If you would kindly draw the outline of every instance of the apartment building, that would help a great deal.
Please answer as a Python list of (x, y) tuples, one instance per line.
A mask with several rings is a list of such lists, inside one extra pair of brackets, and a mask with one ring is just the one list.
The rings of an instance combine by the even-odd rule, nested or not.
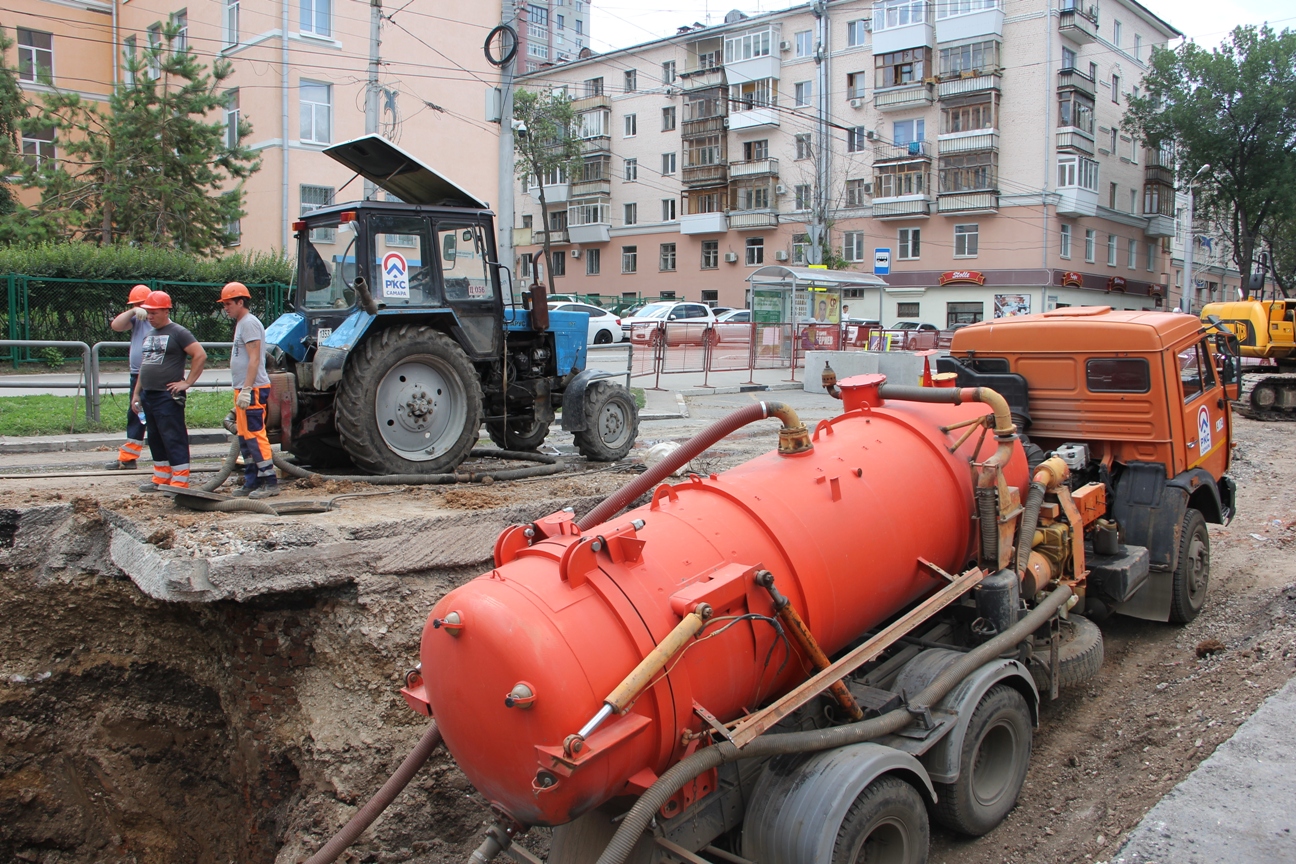
[[(223, 119), (231, 125), (240, 117), (252, 123), (252, 135), (244, 142), (259, 154), (263, 167), (244, 183), (246, 215), (237, 226), (241, 249), (266, 250), (290, 246), (292, 221), (304, 210), (363, 195), (362, 183), (321, 152), (327, 146), (365, 133), (365, 97), (370, 51), (371, 5), (347, 0), (12, 0), (4, 25), (14, 44), (7, 59), (19, 68), (22, 87), (32, 97), (52, 88), (74, 91), (95, 102), (106, 103), (113, 86), (127, 74), (122, 58), (152, 45), (194, 52), (203, 62), (228, 61), (234, 72), (224, 83), (226, 102)], [(499, 125), (487, 120), (488, 95), (500, 84), (499, 72), (485, 61), (482, 48), (486, 35), (501, 21), (501, 0), (458, 4), (386, 4), (381, 25), (379, 131), (474, 194), (493, 204), (501, 199), (498, 164)], [(59, 143), (52, 139), (23, 139), (23, 150), (35, 158), (56, 158)], [(167, 24), (176, 26), (180, 35), (167, 42)]]
[(535, 72), (552, 64), (565, 63), (590, 54), (590, 4), (588, 0), (508, 0), (516, 3), (517, 29), (519, 35), (518, 72)]
[(731, 12), (720, 26), (681, 29), (675, 36), (525, 75), (518, 83), (535, 89), (562, 88), (575, 100), (586, 156), (579, 177), (548, 179), (546, 199), (561, 204), (544, 225), (530, 180), (518, 183), (515, 240), (523, 273), (541, 259), (542, 230), (558, 245), (547, 270), (556, 291), (674, 296), (740, 306), (749, 299), (747, 278), (760, 266), (813, 261), (810, 237), (824, 231), (832, 254), (854, 269), (882, 273), (888, 286), (842, 297), (853, 317), (920, 320), (943, 326), (1082, 303), (1151, 309), (1163, 304), (1175, 218), (1173, 173), (1164, 154), (1149, 151), (1120, 128), (1129, 98), (1136, 95), (1152, 48), (1180, 34), (1133, 0), (1006, 0), (841, 0), (751, 17)]

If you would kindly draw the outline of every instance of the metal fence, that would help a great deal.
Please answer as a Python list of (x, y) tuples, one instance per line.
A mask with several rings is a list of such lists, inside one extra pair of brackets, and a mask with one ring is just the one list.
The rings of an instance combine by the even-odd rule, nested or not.
[[(160, 280), (88, 280), (9, 274), (0, 276), (7, 302), (0, 309), (0, 339), (12, 342), (48, 341), (79, 342), (87, 344), (121, 341), (125, 336), (111, 330), (110, 321), (124, 309), (130, 289), (137, 284), (147, 285), (152, 290), (162, 290), (171, 295), (173, 306), (170, 318), (191, 331), (200, 342), (218, 342), (229, 337), (230, 322), (216, 302), (222, 283), (201, 283)], [(252, 310), (262, 321), (273, 321), (283, 313), (288, 300), (289, 286), (280, 283), (248, 284), (253, 299)], [(48, 362), (39, 354), (41, 347), (8, 345), (0, 349), (0, 362), (9, 362), (15, 369), (24, 363)], [(60, 351), (56, 346), (42, 346)]]

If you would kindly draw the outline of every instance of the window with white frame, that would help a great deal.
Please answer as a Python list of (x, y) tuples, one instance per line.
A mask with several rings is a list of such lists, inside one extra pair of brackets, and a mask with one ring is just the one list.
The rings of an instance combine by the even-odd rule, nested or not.
[(798, 133), (795, 137), (795, 160), (803, 160), (812, 158), (812, 146), (810, 133)]
[(135, 73), (133, 66), (136, 60), (137, 50), (137, 37), (132, 35), (123, 39), (123, 55), (122, 78), (124, 85), (131, 88), (136, 85)]
[(1111, 101), (1114, 103), (1119, 103), (1121, 78), (1117, 75), (1113, 74), (1111, 77)]
[(624, 180), (627, 182), (634, 182), (638, 180), (637, 159), (624, 159)]
[(857, 262), (864, 260), (864, 232), (851, 231), (843, 233), (843, 258), (848, 261)]
[(662, 168), (661, 173), (664, 175), (672, 175), (676, 173), (677, 159), (677, 154), (673, 152), (662, 154)]
[(240, 0), (225, 0), (222, 19), (223, 41), (226, 47), (238, 46), (240, 39)]
[(586, 139), (609, 136), (610, 124), (610, 112), (603, 110), (586, 111), (580, 114), (580, 137)]
[(566, 250), (554, 250), (551, 255), (551, 268), (550, 273), (551, 277), (561, 277), (565, 275)]
[(1130, 238), (1127, 253), (1127, 268), (1131, 270), (1136, 270), (1138, 266), (1139, 252), (1139, 241)]
[(770, 205), (770, 188), (766, 185), (740, 187), (737, 192), (736, 210), (744, 211), (768, 209)]
[(632, 113), (624, 115), (624, 137), (627, 138), (635, 137), (637, 134), (637, 114)]
[(901, 228), (898, 232), (898, 260), (917, 260), (920, 256), (920, 228)]
[(754, 81), (749, 81), (730, 85), (729, 92), (732, 111), (743, 111), (773, 105), (777, 92), (777, 80), (767, 78)]
[(813, 95), (813, 81), (796, 82), (794, 88), (795, 92), (794, 99), (794, 104), (799, 107), (810, 105)]
[(22, 131), (20, 144), (24, 160), (31, 167), (39, 167), (44, 161), (56, 159), (55, 130), (53, 126), (38, 130)]
[(1071, 155), (1059, 155), (1058, 160), (1058, 180), (1057, 184), (1059, 188), (1077, 187), (1097, 192), (1099, 183), (1099, 164), (1094, 160)]
[(853, 72), (847, 74), (847, 79), (846, 94), (848, 99), (860, 99), (865, 98), (866, 94), (867, 73), (863, 72)]
[(1137, 212), (1137, 198), (1138, 194), (1137, 189), (1130, 189), (1129, 200), (1129, 212), (1133, 214)]
[(764, 264), (764, 242), (763, 238), (755, 237), (749, 237), (746, 241), (745, 249), (746, 251), (746, 264), (749, 266), (756, 266)]
[(671, 272), (676, 270), (676, 243), (670, 242), (660, 244), (659, 255), (659, 270), (665, 272)]
[(585, 97), (597, 96), (603, 94), (604, 84), (604, 80), (601, 76), (596, 78), (586, 79), (583, 83)]
[(637, 203), (625, 203), (623, 206), (624, 225), (629, 226), (637, 224)]
[[(335, 191), (333, 187), (327, 187), (311, 185), (300, 185), (300, 211), (303, 215), (333, 204)], [(314, 243), (336, 243), (336, 228), (317, 228), (310, 231), (309, 240)]]
[(1107, 265), (1114, 267), (1117, 263), (1117, 250), (1118, 240), (1117, 235), (1109, 233), (1107, 247)]
[(807, 263), (808, 259), (810, 242), (808, 234), (794, 234), (792, 240), (792, 263), (795, 265), (803, 265)]
[(762, 160), (769, 158), (769, 144), (768, 139), (759, 139), (753, 141), (743, 142), (743, 149), (744, 161), (750, 162)]
[(996, 120), (996, 101), (988, 97), (976, 101), (960, 104), (942, 104), (942, 134), (949, 134), (995, 128)]
[[(861, 152), (865, 150), (868, 137), (867, 129), (863, 126), (858, 126), (847, 129), (847, 152)], [(809, 136), (806, 135), (807, 145), (809, 144)], [(810, 158), (808, 154), (806, 158)]]
[(676, 108), (673, 106), (669, 106), (662, 109), (662, 131), (672, 131), (676, 129), (677, 125), (677, 119)]
[(182, 53), (188, 50), (188, 22), (187, 9), (182, 9), (170, 14), (170, 22), (175, 31), (175, 35), (171, 42), (171, 51)]
[(627, 93), (635, 92), (637, 89), (637, 70), (634, 69), (624, 70), (624, 91)]
[(224, 106), (225, 146), (230, 149), (236, 148), (239, 143), (240, 101), (238, 88), (234, 88), (224, 91)]
[(156, 22), (147, 28), (148, 53), (146, 59), (146, 73), (151, 80), (158, 80), (161, 75), (161, 49), (163, 38), (162, 26), (160, 22)]
[(586, 271), (586, 275), (599, 275), (601, 271), (601, 249), (585, 249)]
[(676, 220), (677, 208), (677, 201), (673, 198), (661, 199), (662, 222), (671, 222)]
[(809, 30), (799, 31), (794, 34), (795, 57), (810, 57), (813, 53), (813, 31)]
[(928, 162), (906, 162), (890, 164), (875, 165), (874, 193), (877, 198), (886, 198), (916, 195), (924, 195), (929, 187), (929, 177)]
[(664, 85), (669, 85), (675, 82), (677, 75), (676, 60), (662, 62), (661, 67), (662, 72), (661, 77), (661, 83)]
[(724, 61), (727, 64), (771, 55), (772, 29), (766, 28), (761, 30), (751, 31), (726, 38), (724, 45)]
[(19, 80), (31, 82), (45, 82), (52, 80), (53, 49), (52, 34), (23, 28), (17, 28), (18, 58)]
[(622, 246), (622, 272), (628, 274), (637, 273), (637, 246)]
[(1070, 259), (1072, 254), (1071, 250), (1072, 246), (1072, 225), (1064, 223), (1060, 225), (1060, 240), (1059, 253), (1061, 258), (1066, 259)]
[(304, 142), (324, 144), (331, 143), (331, 84), (319, 82), (311, 82), (303, 80), (299, 85), (300, 121), (300, 139)]
[(810, 184), (798, 184), (794, 187), (795, 197), (795, 204), (794, 206), (796, 210), (807, 210), (811, 208), (812, 204), (812, 188)]
[(718, 241), (703, 241), (701, 248), (701, 256), (700, 269), (717, 269), (719, 260), (718, 249)]
[(953, 47), (940, 49), (938, 53), (938, 74), (943, 77), (952, 76), (956, 77), (965, 73), (990, 74), (999, 69), (999, 42), (995, 40), (986, 40)]
[(997, 9), (1001, 8), (1001, 0), (936, 0), (936, 16), (938, 20), (953, 17), (972, 14), (978, 12)]
[(1094, 263), (1096, 259), (1096, 229), (1086, 229), (1085, 234), (1085, 259), (1086, 263)]
[(975, 223), (971, 224), (954, 225), (954, 258), (967, 258), (976, 257), (978, 253), (979, 225)]
[(893, 122), (893, 129), (892, 142), (898, 147), (905, 147), (912, 143), (925, 140), (925, 119), (915, 119)]
[(866, 205), (870, 189), (869, 183), (863, 178), (849, 179), (846, 182), (846, 206), (851, 207), (860, 207)]
[(1113, 45), (1118, 48), (1121, 48), (1123, 26), (1121, 21), (1117, 20), (1113, 20)]
[(1152, 272), (1154, 268), (1155, 258), (1156, 243), (1150, 241), (1145, 245), (1146, 253), (1146, 260), (1145, 264), (1147, 272)]
[(873, 30), (879, 31), (923, 23), (927, 20), (927, 0), (884, 0), (873, 5)]
[(848, 47), (861, 47), (866, 45), (869, 22), (863, 19), (847, 21), (847, 43)]
[(1142, 63), (1142, 36), (1138, 34), (1135, 34), (1134, 39), (1134, 58)]
[(302, 32), (324, 37), (331, 37), (331, 12), (332, 0), (300, 0), (300, 28)]
[(1086, 96), (1074, 91), (1063, 91), (1058, 94), (1059, 106), (1058, 125), (1064, 127), (1072, 127), (1080, 129), (1090, 135), (1094, 135), (1094, 103)]

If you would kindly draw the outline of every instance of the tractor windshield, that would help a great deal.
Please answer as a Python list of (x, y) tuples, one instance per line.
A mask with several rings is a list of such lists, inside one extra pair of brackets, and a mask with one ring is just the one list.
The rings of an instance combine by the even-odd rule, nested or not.
[(299, 303), (302, 308), (312, 310), (349, 308), (354, 302), (355, 296), (352, 286), (356, 273), (354, 222), (341, 225), (335, 220), (316, 224), (299, 234)]

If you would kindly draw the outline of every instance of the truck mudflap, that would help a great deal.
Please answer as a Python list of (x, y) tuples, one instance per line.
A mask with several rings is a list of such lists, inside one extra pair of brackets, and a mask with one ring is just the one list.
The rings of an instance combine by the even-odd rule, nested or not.
[(588, 429), (588, 419), (585, 412), (584, 393), (593, 381), (619, 377), (616, 373), (605, 370), (586, 369), (575, 376), (568, 384), (563, 393), (562, 429), (571, 432), (580, 432)]
[(920, 762), (909, 754), (881, 744), (865, 742), (816, 753), (779, 756), (768, 761), (751, 797), (743, 828), (743, 857), (756, 861), (823, 862), (832, 860), (838, 833), (853, 803), (864, 789), (884, 774), (898, 775), (916, 789), (929, 803), (935, 801), (935, 791)]
[(297, 313), (285, 313), (273, 322), (266, 330), (265, 340), (268, 345), (275, 346), (298, 362), (305, 361), (308, 351), (307, 341), (309, 336), (308, 322), (305, 317)]
[(313, 389), (320, 391), (327, 390), (335, 386), (341, 381), (343, 368), (347, 357), (352, 349), (364, 336), (377, 317), (358, 308), (318, 346), (315, 355)]

